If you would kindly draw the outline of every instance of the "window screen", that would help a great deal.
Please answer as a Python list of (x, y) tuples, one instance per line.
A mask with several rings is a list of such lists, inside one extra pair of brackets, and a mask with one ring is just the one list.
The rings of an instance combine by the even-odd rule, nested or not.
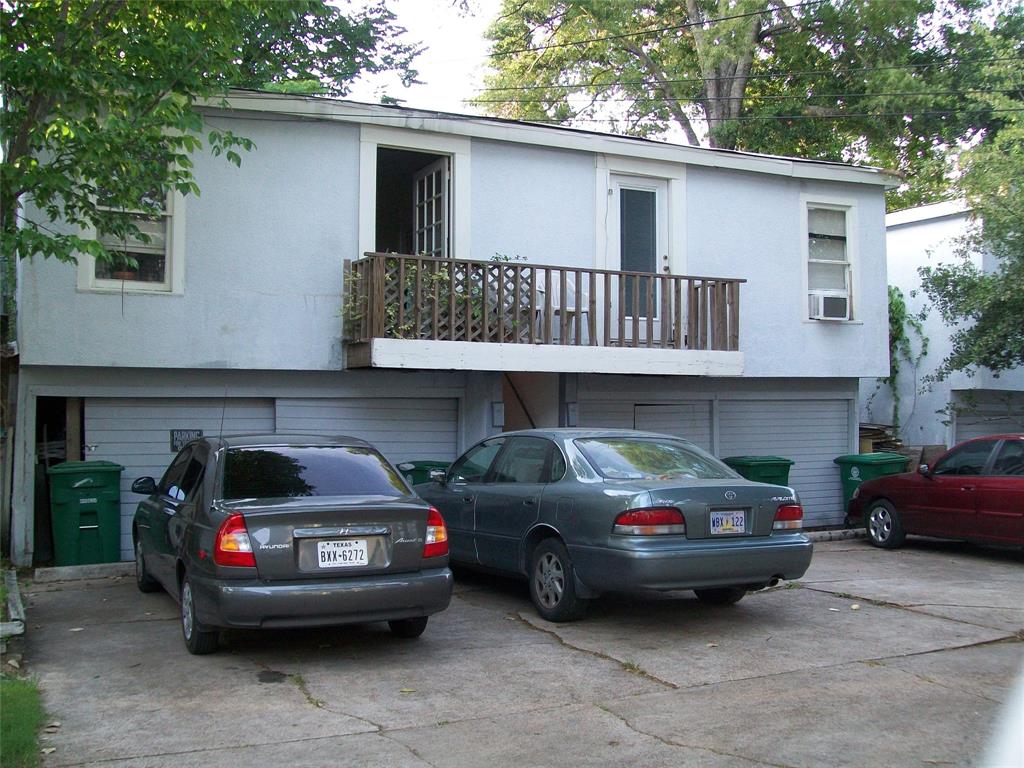
[[(657, 199), (655, 191), (620, 188), (620, 268), (627, 272), (655, 273), (657, 269)], [(627, 316), (649, 316), (649, 311), (656, 317), (656, 303), (648, 310), (647, 301), (648, 290), (654, 278), (627, 276), (625, 280), (625, 310)], [(636, 286), (638, 297), (634, 298), (634, 286)]]

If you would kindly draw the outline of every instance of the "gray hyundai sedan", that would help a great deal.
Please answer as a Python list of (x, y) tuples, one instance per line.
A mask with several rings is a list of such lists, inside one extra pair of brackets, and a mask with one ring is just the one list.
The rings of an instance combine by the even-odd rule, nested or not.
[(145, 593), (162, 587), (179, 600), (182, 631), (189, 652), (200, 654), (216, 650), (219, 629), (313, 627), (387, 620), (394, 634), (412, 639), (424, 632), (429, 616), (448, 607), (452, 588), (446, 527), (439, 512), (414, 495), (392, 466), (368, 443), (353, 438), (286, 435), (206, 437), (185, 445), (159, 482), (148, 476), (134, 481), (132, 491), (149, 496), (139, 504), (132, 524), (137, 586)]
[(420, 496), (440, 509), (448, 525), (452, 561), (527, 577), (533, 603), (543, 619), (565, 621), (579, 618), (590, 600), (605, 592), (655, 592), (692, 589), (703, 603), (734, 604), (748, 592), (804, 575), (812, 557), (812, 543), (801, 533), (803, 511), (794, 489), (749, 481), (690, 442), (669, 436), (625, 430), (541, 429), (507, 433), (483, 441), (471, 448), (445, 472), (437, 471), (430, 483), (415, 486)]

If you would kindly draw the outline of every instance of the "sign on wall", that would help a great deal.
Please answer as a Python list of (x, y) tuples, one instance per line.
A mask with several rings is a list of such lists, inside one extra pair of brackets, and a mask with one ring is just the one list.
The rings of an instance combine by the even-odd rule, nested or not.
[(203, 436), (203, 430), (199, 429), (174, 429), (170, 431), (170, 451), (177, 454), (189, 441), (197, 439)]

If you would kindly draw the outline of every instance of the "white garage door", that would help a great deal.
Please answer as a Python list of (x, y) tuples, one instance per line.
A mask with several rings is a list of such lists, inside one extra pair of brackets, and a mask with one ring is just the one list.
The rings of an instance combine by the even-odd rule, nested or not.
[(967, 398), (962, 396), (958, 398), (962, 412), (957, 413), (955, 420), (955, 431), (954, 442), (957, 443), (967, 439), (994, 434), (1024, 432), (1024, 393), (1016, 392), (980, 393)]
[(84, 443), (91, 448), (86, 455), (89, 460), (109, 460), (126, 467), (121, 476), (121, 555), (124, 560), (132, 560), (131, 520), (140, 497), (129, 490), (134, 479), (143, 476), (161, 477), (175, 454), (171, 447), (171, 430), (200, 430), (206, 435), (261, 432), (273, 434), (275, 424), (273, 399), (224, 398), (85, 398)]
[(627, 402), (594, 401), (584, 400), (580, 405), (580, 426), (589, 428), (634, 429), (673, 435), (687, 439), (707, 450), (711, 450), (711, 418), (710, 401), (685, 401), (669, 404), (636, 404)]
[(776, 455), (796, 461), (790, 471), (790, 483), (800, 495), (805, 511), (805, 525), (814, 526), (841, 524), (845, 519), (839, 470), (832, 460), (837, 456), (850, 453), (849, 403), (845, 400), (784, 400), (732, 401), (722, 400), (719, 405), (719, 457), (743, 455)]
[(354, 436), (371, 442), (393, 463), (416, 460), (450, 461), (456, 458), (458, 431), (458, 404), (455, 398), (371, 398), (283, 399), (277, 401), (277, 431)]

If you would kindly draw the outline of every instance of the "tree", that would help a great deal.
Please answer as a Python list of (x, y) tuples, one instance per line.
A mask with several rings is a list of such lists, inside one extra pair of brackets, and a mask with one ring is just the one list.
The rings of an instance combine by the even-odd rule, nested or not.
[[(317, 0), (1, 0), (3, 41), (0, 45), (3, 102), (0, 116), (3, 162), (0, 171), (0, 222), (2, 253), (9, 270), (17, 258), (40, 256), (72, 261), (82, 252), (104, 261), (113, 258), (96, 238), (80, 236), (84, 228), (103, 236), (149, 240), (137, 227), (139, 214), (157, 214), (170, 190), (200, 194), (191, 172), (190, 154), (204, 148), (239, 165), (242, 151), (253, 148), (252, 142), (227, 130), (206, 124), (201, 103), (225, 95), (230, 87), (317, 90), (340, 96), (358, 73), (397, 70), (409, 80), (416, 74), (408, 68), (416, 50), (395, 38), (402, 32), (382, 2), (352, 14)], [(27, 202), (42, 216), (24, 215)]]
[[(993, 123), (991, 100), (974, 85), (980, 62), (988, 56), (989, 27), (975, 22), (990, 11), (981, 0), (905, 0), (877, 3), (860, 0), (639, 0), (505, 0), (503, 12), (491, 28), (493, 74), (477, 103), (499, 116), (561, 122), (586, 121), (611, 114), (613, 129), (637, 135), (660, 135), (675, 127), (688, 143), (828, 160), (865, 161), (913, 174), (908, 188), (893, 196), (904, 206), (935, 198), (945, 190), (944, 162), (947, 149), (958, 141), (969, 141)], [(1024, 16), (1020, 3), (1009, 4), (999, 24)]]
[[(920, 269), (923, 289), (947, 324), (956, 328), (952, 337), (953, 350), (929, 379), (941, 381), (957, 370), (971, 374), (982, 367), (997, 373), (1024, 365), (1024, 188), (1024, 83), (1019, 74), (1017, 91), (1003, 95), (999, 103), (1005, 111), (1004, 123), (997, 132), (961, 156), (962, 174), (956, 185), (972, 209), (972, 227), (959, 244), (959, 260), (952, 264)], [(1003, 72), (986, 73), (991, 77), (1002, 78)]]

